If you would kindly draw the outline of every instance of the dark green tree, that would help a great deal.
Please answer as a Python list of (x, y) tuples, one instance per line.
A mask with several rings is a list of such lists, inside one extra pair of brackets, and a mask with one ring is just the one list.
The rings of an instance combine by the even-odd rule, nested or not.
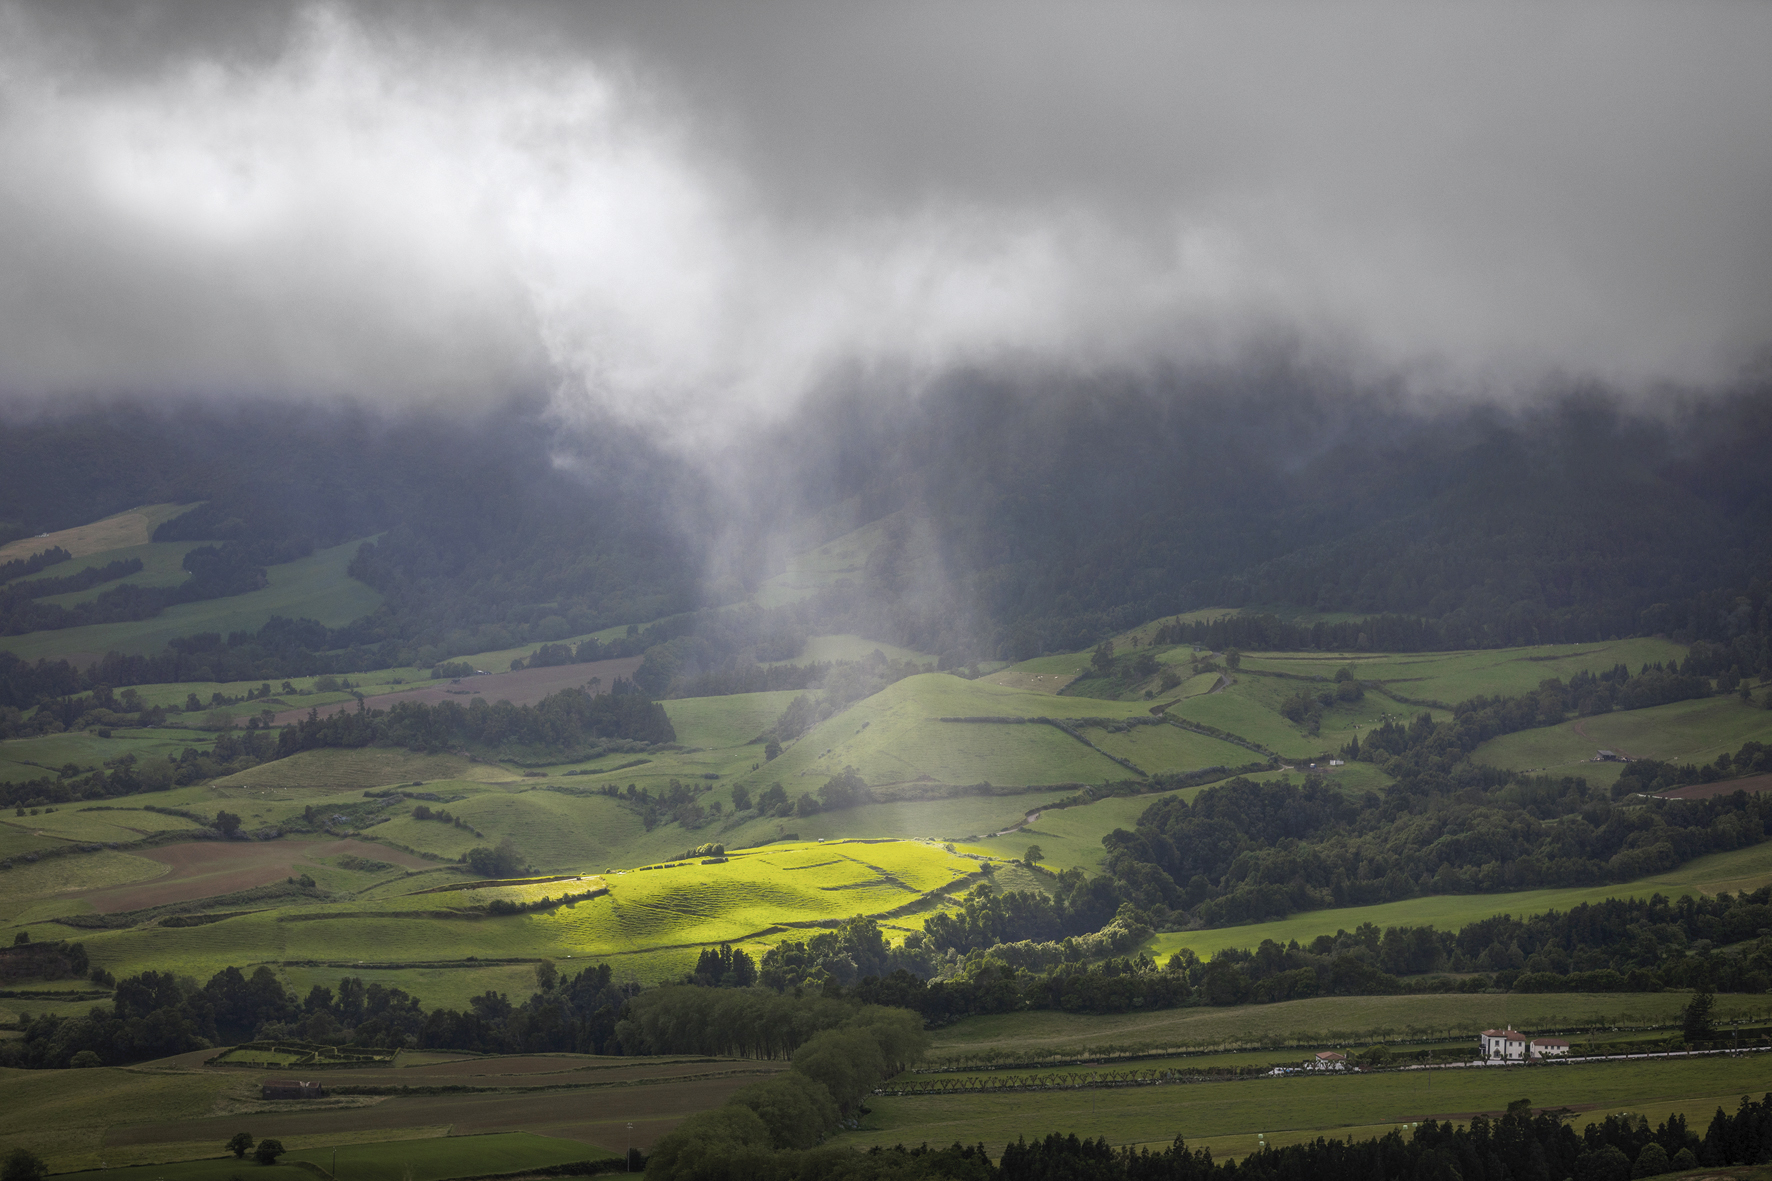
[(1713, 993), (1707, 990), (1697, 994), (1685, 1008), (1683, 1019), (1683, 1038), (1688, 1044), (1707, 1040), (1714, 1034), (1714, 1023), (1713, 1016), (1714, 998)]
[(262, 1165), (270, 1165), (275, 1163), (276, 1159), (286, 1151), (279, 1140), (266, 1138), (268, 1139), (261, 1140), (254, 1151), (254, 1158)]
[(6, 1158), (3, 1166), (0, 1166), (0, 1181), (41, 1181), (48, 1176), (47, 1164), (35, 1152), (21, 1147), (13, 1150)]
[(254, 1139), (249, 1132), (241, 1131), (230, 1138), (225, 1147), (238, 1159), (244, 1159), (246, 1153), (254, 1147)]

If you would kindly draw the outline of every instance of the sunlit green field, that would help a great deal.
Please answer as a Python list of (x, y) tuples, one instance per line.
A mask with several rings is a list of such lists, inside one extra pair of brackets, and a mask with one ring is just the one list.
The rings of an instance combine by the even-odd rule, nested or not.
[[(979, 869), (979, 862), (925, 842), (783, 843), (733, 856), (723, 864), (704, 865), (694, 860), (668, 868), (616, 871), (601, 878), (488, 890), (412, 893), (431, 883), (428, 876), (398, 878), (353, 900), (262, 909), (198, 927), (147, 926), (80, 933), (94, 961), (121, 975), (150, 968), (188, 973), (201, 979), (228, 965), (310, 960), (336, 965), (522, 958), (606, 959), (649, 980), (674, 971), (701, 946), (731, 941), (765, 944), (788, 934), (795, 924), (813, 924), (864, 914), (884, 916), (922, 901), (925, 895)], [(470, 910), (497, 897), (526, 902), (586, 891), (606, 883), (610, 893), (554, 909), (511, 916), (491, 916)], [(677, 949), (674, 957), (648, 957), (659, 948)], [(417, 979), (401, 986), (418, 990)]]

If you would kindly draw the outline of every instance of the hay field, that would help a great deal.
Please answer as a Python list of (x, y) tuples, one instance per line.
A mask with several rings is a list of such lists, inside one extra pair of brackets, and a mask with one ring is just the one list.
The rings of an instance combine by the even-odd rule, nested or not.
[(140, 506), (91, 523), (36, 537), (22, 539), (0, 546), (0, 563), (23, 558), (58, 546), (68, 551), (75, 560), (112, 550), (149, 544), (153, 531), (161, 524), (197, 507), (197, 503), (181, 505), (168, 503)]

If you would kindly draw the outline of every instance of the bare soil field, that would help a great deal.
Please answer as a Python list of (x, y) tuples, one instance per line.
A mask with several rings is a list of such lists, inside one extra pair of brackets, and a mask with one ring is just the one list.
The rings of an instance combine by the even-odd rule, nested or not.
[(1772, 775), (1759, 775), (1745, 778), (1719, 781), (1715, 783), (1690, 785), (1658, 793), (1661, 798), (1700, 799), (1732, 794), (1737, 791), (1752, 793), (1772, 791)]
[(136, 855), (168, 866), (168, 874), (138, 884), (100, 889), (77, 894), (101, 913), (113, 913), (215, 896), (275, 882), (296, 875), (322, 858), (345, 854), (397, 864), (409, 869), (431, 868), (434, 864), (386, 846), (352, 839), (319, 842), (283, 840), (267, 842), (190, 842), (140, 850)]
[[(270, 1105), (249, 1114), (173, 1121), (112, 1128), (104, 1137), (107, 1147), (215, 1141), (219, 1145), (248, 1121), (254, 1136), (284, 1138), (306, 1135), (386, 1131), (417, 1126), (449, 1126), (451, 1136), (518, 1130), (574, 1139), (621, 1153), (632, 1122), (632, 1145), (645, 1149), (691, 1114), (720, 1106), (737, 1089), (764, 1076), (758, 1072), (712, 1079), (504, 1094), (497, 1093), (431, 1096), (394, 1096), (367, 1106), (341, 1107), (322, 1101), (305, 1110), (299, 1100)], [(328, 1072), (324, 1080), (342, 1086), (361, 1077), (361, 1071)], [(769, 1070), (771, 1063), (753, 1063), (757, 1071)]]
[[(596, 692), (607, 692), (616, 677), (631, 677), (641, 663), (641, 656), (613, 660), (493, 673), (463, 678), (458, 682), (443, 680), (431, 682), (422, 687), (369, 697), (367, 701), (373, 708), (385, 708), (395, 703), (407, 701), (434, 704), (452, 700), (464, 705), (479, 697), (491, 703), (506, 699), (516, 705), (535, 704), (545, 697), (562, 689), (582, 687), (593, 678), (599, 679)], [(276, 714), (272, 724), (283, 725), (306, 719), (309, 710), (291, 709)], [(319, 715), (325, 717), (345, 709), (356, 710), (355, 700), (318, 708)]]

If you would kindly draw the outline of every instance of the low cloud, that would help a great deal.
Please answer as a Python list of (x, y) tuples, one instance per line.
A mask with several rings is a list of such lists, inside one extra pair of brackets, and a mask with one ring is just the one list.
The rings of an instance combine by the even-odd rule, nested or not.
[(1506, 397), (1555, 377), (1600, 380), (1628, 391), (1727, 382), (1766, 360), (1772, 312), (1772, 79), (1755, 58), (1772, 37), (1768, 8), (1124, 6), (983, 5), (853, 7), (533, 9), (513, 28), (469, 7), (440, 29), (435, 8), (214, 8), (205, 23), (138, 6), (133, 24), (81, 5), (8, 8), (0, 48), (0, 391), (17, 397), (164, 392), (477, 404), (542, 391), (563, 417), (610, 411), (692, 443), (780, 413), (838, 375), (862, 373), (911, 388), (961, 366), (1096, 372), (1157, 364), (1222, 363), (1277, 342), (1302, 357), (1431, 393), (1466, 390)]

